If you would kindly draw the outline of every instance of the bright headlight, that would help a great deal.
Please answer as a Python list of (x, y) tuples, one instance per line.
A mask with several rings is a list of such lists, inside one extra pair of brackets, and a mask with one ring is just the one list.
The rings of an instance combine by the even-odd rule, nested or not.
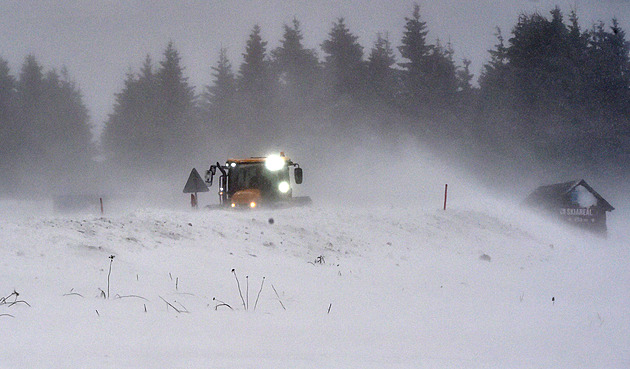
[(284, 181), (282, 182), (280, 182), (278, 186), (278, 190), (282, 193), (286, 193), (290, 190), (290, 186), (288, 182)]
[(278, 155), (271, 155), (266, 158), (265, 163), (265, 167), (270, 171), (278, 171), (280, 170), (284, 167), (285, 163), (285, 159)]

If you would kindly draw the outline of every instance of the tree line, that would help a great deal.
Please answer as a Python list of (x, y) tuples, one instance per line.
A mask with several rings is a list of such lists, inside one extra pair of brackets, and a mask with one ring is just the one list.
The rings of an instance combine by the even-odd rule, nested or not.
[[(497, 43), (491, 51), (475, 87), (468, 59), (456, 62), (453, 44), (430, 39), (427, 24), (423, 19), (418, 4), (402, 22), (403, 36), (396, 47), (386, 34), (377, 34), (370, 50), (366, 50), (341, 17), (334, 21), (326, 39), (320, 44), (320, 51), (305, 46), (299, 20), (284, 25), (279, 47), (269, 49), (258, 25), (253, 27), (247, 40), (242, 63), (235, 69), (225, 47), (219, 50), (217, 62), (210, 66), (212, 81), (198, 94), (185, 75), (185, 69), (173, 42), (169, 42), (158, 64), (148, 55), (137, 72), (128, 73), (101, 135), (101, 149), (106, 159), (122, 172), (168, 173), (186, 166), (192, 160), (208, 160), (212, 151), (221, 158), (227, 154), (248, 155), (266, 150), (270, 144), (317, 140), (321, 150), (326, 150), (326, 139), (344, 142), (357, 131), (368, 130), (385, 135), (411, 135), (434, 147), (455, 147), (471, 161), (483, 160), (489, 167), (516, 162), (525, 167), (540, 162), (552, 169), (569, 167), (581, 171), (615, 171), (628, 174), (630, 155), (630, 45), (616, 19), (608, 26), (601, 22), (583, 30), (574, 11), (566, 17), (558, 7), (546, 15), (538, 13), (520, 15), (507, 40), (497, 28)], [(78, 161), (96, 152), (89, 134), (88, 115), (78, 89), (63, 70), (60, 76), (53, 70), (44, 75), (34, 57), (28, 56), (17, 79), (11, 76), (5, 61), (0, 60), (0, 96), (2, 141), (10, 143), (1, 147), (3, 173), (24, 172), (11, 164), (22, 159), (37, 167), (47, 162), (52, 169)], [(4, 180), (5, 188), (16, 184)]]
[(89, 123), (89, 114), (78, 88), (69, 76), (68, 71), (64, 68), (59, 72), (53, 69), (46, 72), (33, 55), (28, 55), (22, 65), (18, 78), (12, 77), (6, 60), (0, 59), (0, 174), (0, 193), (11, 193), (16, 194), (29, 191), (39, 193), (61, 192), (75, 186), (76, 178), (89, 168), (97, 152), (93, 141)]
[(630, 165), (630, 46), (616, 18), (609, 27), (601, 22), (584, 31), (580, 26), (577, 14), (572, 10), (566, 22), (560, 8), (554, 8), (548, 18), (537, 13), (521, 15), (507, 42), (498, 29), (497, 44), (490, 52), (490, 61), (485, 65), (479, 80), (478, 105), (479, 109), (476, 115), (483, 126), (476, 130), (513, 155), (518, 153), (506, 146), (516, 142), (536, 161), (549, 162), (552, 169), (562, 166), (580, 169), (592, 169), (601, 174), (612, 171), (629, 173)]

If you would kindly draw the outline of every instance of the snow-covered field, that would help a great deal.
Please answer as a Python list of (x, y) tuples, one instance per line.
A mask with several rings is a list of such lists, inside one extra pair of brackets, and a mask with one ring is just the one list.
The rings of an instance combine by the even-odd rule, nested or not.
[[(446, 211), (428, 206), (347, 207), (314, 203), (311, 207), (275, 210), (237, 211), (137, 208), (101, 214), (35, 214), (40, 205), (6, 201), (0, 204), (0, 296), (6, 297), (16, 290), (20, 296), (10, 296), (0, 307), (0, 368), (596, 368), (630, 368), (630, 245), (623, 222), (616, 222), (607, 240), (569, 230), (505, 204), (493, 203), (486, 206), (453, 206)], [(240, 283), (241, 298), (233, 268)]]

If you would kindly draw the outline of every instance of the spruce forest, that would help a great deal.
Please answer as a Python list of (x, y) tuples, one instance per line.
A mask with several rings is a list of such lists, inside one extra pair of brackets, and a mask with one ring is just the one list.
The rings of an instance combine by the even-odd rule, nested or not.
[(322, 151), (335, 142), (346, 142), (358, 132), (370, 132), (395, 142), (401, 137), (410, 137), (438, 152), (448, 152), (464, 165), (474, 166), (491, 178), (498, 168), (512, 167), (516, 173), (527, 171), (560, 172), (571, 178), (573, 173), (626, 178), (630, 173), (630, 44), (616, 19), (591, 25), (581, 25), (577, 14), (556, 8), (548, 13), (521, 14), (510, 31), (496, 29), (496, 45), (489, 51), (480, 76), (474, 76), (468, 60), (457, 59), (456, 45), (433, 38), (417, 4), (399, 25), (404, 32), (401, 40), (391, 40), (387, 34), (376, 35), (373, 45), (362, 45), (342, 17), (333, 21), (327, 37), (314, 50), (303, 44), (304, 31), (297, 18), (283, 26), (283, 36), (276, 48), (270, 49), (259, 26), (253, 25), (239, 66), (229, 59), (227, 49), (217, 50), (216, 62), (208, 61), (208, 85), (196, 86), (190, 83), (175, 42), (165, 41), (165, 51), (156, 59), (150, 56), (138, 61), (138, 69), (127, 74), (123, 87), (117, 94), (101, 136), (94, 140), (90, 131), (90, 114), (67, 70), (44, 69), (33, 54), (26, 57), (19, 71), (11, 71), (6, 60), (0, 61), (0, 194), (66, 192), (79, 176), (89, 180), (105, 167), (132, 180), (138, 172), (155, 177), (171, 174), (182, 183), (194, 163), (210, 163), (211, 158), (227, 159), (226, 155), (246, 156), (264, 153), (270, 146), (307, 145), (313, 152)]

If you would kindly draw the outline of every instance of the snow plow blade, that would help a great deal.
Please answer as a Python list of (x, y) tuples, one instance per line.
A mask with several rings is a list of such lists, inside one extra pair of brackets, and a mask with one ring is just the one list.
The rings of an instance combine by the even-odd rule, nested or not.
[[(302, 196), (298, 197), (294, 197), (288, 200), (286, 200), (268, 203), (262, 203), (256, 209), (260, 208), (265, 209), (276, 209), (298, 207), (308, 206), (308, 205), (312, 204), (312, 199), (308, 196)], [(209, 210), (236, 210), (229, 205), (221, 204), (212, 204), (204, 207)], [(246, 210), (251, 208), (245, 207), (237, 207), (236, 209)]]
[(299, 197), (293, 197), (289, 199), (271, 203), (265, 204), (261, 204), (261, 207), (268, 208), (282, 208), (299, 207), (311, 205), (312, 201), (309, 196), (301, 196)]
[(312, 202), (311, 198), (308, 196), (298, 196), (300, 197), (296, 197), (292, 198), (292, 202), (293, 206), (303, 206), (310, 205)]

